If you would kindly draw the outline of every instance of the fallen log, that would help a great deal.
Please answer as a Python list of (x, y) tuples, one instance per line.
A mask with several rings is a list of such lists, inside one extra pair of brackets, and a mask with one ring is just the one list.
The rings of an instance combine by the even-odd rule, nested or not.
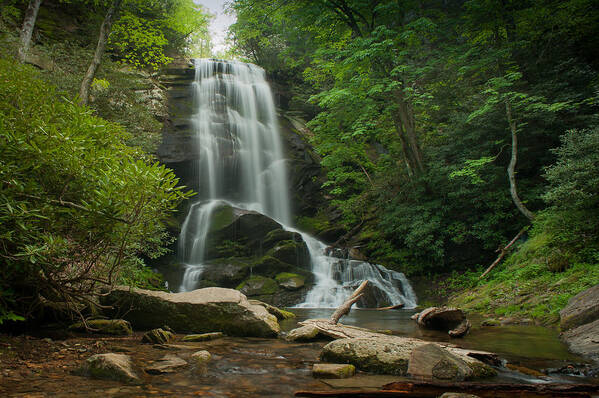
[(399, 309), (404, 307), (404, 303), (401, 303), (396, 305), (385, 307), (376, 308), (376, 310), (382, 311), (385, 310)]
[(496, 260), (486, 269), (484, 273), (479, 276), (479, 280), (480, 279), (484, 278), (495, 266), (501, 262), (501, 261), (510, 250), (512, 246), (527, 230), (529, 226), (525, 226), (525, 227), (521, 229), (517, 235), (503, 248), (496, 251), (500, 253)]
[(359, 300), (362, 296), (362, 292), (368, 284), (368, 280), (364, 280), (361, 284), (345, 302), (335, 310), (330, 319), (330, 323), (336, 325), (339, 321), (340, 318), (349, 313), (350, 310), (353, 304)]
[(533, 398), (566, 397), (579, 398), (586, 397), (590, 398), (599, 392), (599, 386), (587, 384), (512, 384), (466, 383), (437, 383), (415, 382), (396, 382), (384, 385), (382, 390), (349, 390), (315, 391), (295, 391), (295, 397), (344, 397), (351, 398), (374, 397), (412, 397), (435, 398), (446, 392), (473, 394), (482, 398), (490, 397), (495, 398)]

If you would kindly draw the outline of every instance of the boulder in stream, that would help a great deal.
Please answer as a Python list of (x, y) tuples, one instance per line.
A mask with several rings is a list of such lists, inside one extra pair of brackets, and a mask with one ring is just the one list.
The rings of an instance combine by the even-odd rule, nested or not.
[(183, 367), (187, 366), (187, 362), (184, 360), (172, 354), (168, 354), (163, 357), (149, 366), (144, 369), (146, 373), (154, 375), (170, 373), (174, 373), (179, 369)]
[(142, 338), (142, 343), (159, 344), (165, 344), (172, 340), (175, 336), (172, 332), (165, 330), (161, 328), (157, 328), (149, 331), (144, 334)]
[(251, 304), (243, 294), (237, 290), (214, 287), (179, 293), (171, 293), (124, 287), (117, 287), (103, 298), (103, 303), (114, 307), (125, 313), (125, 317), (135, 328), (144, 329), (151, 329), (167, 324), (178, 332), (202, 333), (220, 331), (234, 336), (275, 337), (280, 330), (276, 317), (270, 314), (264, 307)]
[(350, 364), (338, 364), (322, 363), (318, 363), (313, 365), (312, 373), (313, 377), (318, 378), (330, 378), (337, 379), (348, 378), (354, 376), (355, 372), (355, 367)]
[(87, 375), (94, 378), (103, 379), (115, 380), (133, 383), (139, 382), (139, 378), (133, 368), (133, 364), (130, 355), (112, 353), (107, 353), (103, 354), (97, 354), (90, 357), (86, 360), (83, 366), (79, 369), (78, 374)]
[(460, 358), (437, 345), (432, 343), (419, 346), (413, 350), (410, 356), (407, 373), (413, 377), (427, 380), (444, 381), (462, 381), (471, 378), (473, 372), (466, 362)]

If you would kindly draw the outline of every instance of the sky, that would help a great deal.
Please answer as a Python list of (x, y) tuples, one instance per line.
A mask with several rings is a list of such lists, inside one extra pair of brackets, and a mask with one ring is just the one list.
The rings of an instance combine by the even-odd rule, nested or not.
[(210, 31), (212, 40), (214, 53), (218, 53), (225, 50), (225, 39), (228, 27), (236, 21), (234, 16), (225, 14), (224, 9), (225, 0), (194, 0), (194, 3), (203, 5), (206, 8), (215, 16), (210, 25), (209, 30)]

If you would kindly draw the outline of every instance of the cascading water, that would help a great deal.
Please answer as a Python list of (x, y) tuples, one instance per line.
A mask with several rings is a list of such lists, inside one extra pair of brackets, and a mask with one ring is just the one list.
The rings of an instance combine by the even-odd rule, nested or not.
[[(277, 119), (273, 98), (262, 69), (254, 65), (239, 62), (204, 59), (199, 59), (195, 61), (194, 104), (196, 111), (192, 119), (194, 131), (194, 144), (199, 157), (196, 163), (197, 184), (200, 192), (199, 198), (190, 208), (179, 238), (178, 256), (186, 268), (179, 291), (188, 291), (196, 288), (204, 267), (207, 238), (210, 234), (212, 213), (224, 202), (237, 208), (256, 211), (272, 218), (291, 231), (295, 231), (291, 226), (291, 218), (285, 160), (279, 135)], [(416, 298), (408, 282), (402, 274), (366, 262), (331, 256), (326, 253), (326, 245), (305, 233), (300, 232), (309, 249), (315, 281), (315, 285), (300, 307), (336, 307), (346, 299), (359, 282), (367, 278), (374, 287), (376, 294), (383, 296), (381, 300), (392, 305), (403, 303), (407, 308), (415, 306)]]

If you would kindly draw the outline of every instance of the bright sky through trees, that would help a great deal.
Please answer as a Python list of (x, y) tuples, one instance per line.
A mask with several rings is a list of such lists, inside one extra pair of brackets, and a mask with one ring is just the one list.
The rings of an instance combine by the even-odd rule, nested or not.
[(226, 14), (224, 11), (225, 0), (194, 0), (195, 4), (200, 4), (207, 8), (215, 16), (210, 25), (209, 30), (212, 40), (214, 54), (223, 53), (226, 49), (226, 42), (225, 42), (227, 30), (231, 24), (235, 22), (235, 16)]

